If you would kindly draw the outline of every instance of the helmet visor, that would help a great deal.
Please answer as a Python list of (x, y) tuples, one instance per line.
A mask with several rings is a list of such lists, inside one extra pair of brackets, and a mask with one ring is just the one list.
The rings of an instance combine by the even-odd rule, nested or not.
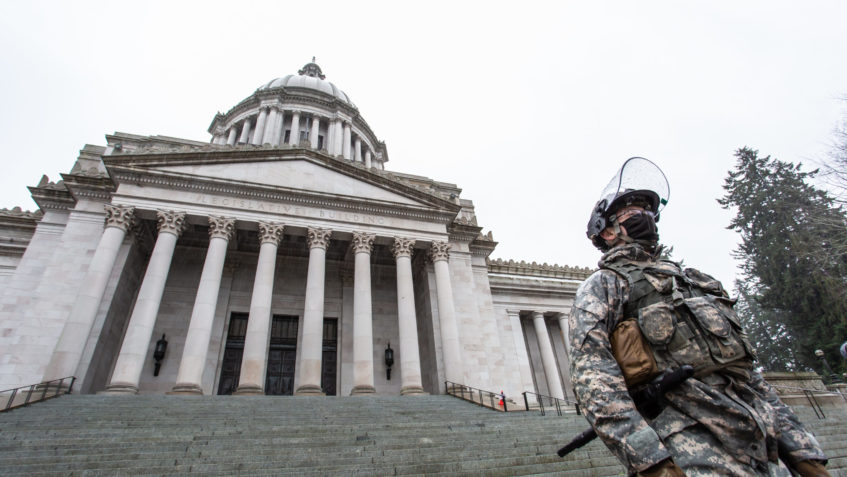
[(669, 198), (669, 184), (664, 174), (659, 167), (650, 160), (640, 157), (633, 157), (626, 160), (620, 169), (612, 178), (601, 194), (600, 200), (606, 200), (606, 208), (618, 197), (629, 192), (644, 190), (651, 191), (658, 195), (659, 201), (655, 214), (659, 213), (667, 203)]

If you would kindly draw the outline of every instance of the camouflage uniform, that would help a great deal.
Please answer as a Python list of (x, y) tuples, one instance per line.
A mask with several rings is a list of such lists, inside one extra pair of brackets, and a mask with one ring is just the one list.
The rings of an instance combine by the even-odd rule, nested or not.
[[(629, 394), (622, 372), (611, 351), (610, 334), (624, 317), (632, 287), (627, 278), (609, 268), (625, 265), (658, 267), (683, 276), (677, 264), (658, 260), (638, 244), (628, 244), (613, 248), (602, 256), (599, 269), (579, 287), (570, 317), (571, 339), (571, 373), (575, 393), (587, 418), (605, 444), (618, 458), (632, 475), (670, 457), (689, 475), (789, 475), (787, 469), (778, 462), (777, 445), (786, 450), (792, 462), (808, 459), (826, 459), (815, 438), (805, 430), (791, 410), (779, 400), (773, 389), (755, 371), (729, 372), (722, 370), (700, 372), (665, 395), (667, 405), (655, 419), (648, 420), (638, 412)], [(704, 279), (701, 284), (713, 295), (725, 294), (718, 281), (698, 272), (687, 270)]]

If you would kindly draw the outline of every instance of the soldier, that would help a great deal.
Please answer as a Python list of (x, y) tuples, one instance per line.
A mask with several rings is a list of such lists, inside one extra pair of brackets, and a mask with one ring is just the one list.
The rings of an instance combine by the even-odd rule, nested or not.
[[(649, 160), (636, 157), (627, 160), (603, 192), (591, 215), (587, 230), (588, 238), (604, 253), (595, 272), (579, 287), (570, 317), (571, 339), (571, 373), (576, 397), (597, 434), (633, 476), (789, 476), (787, 465), (802, 476), (829, 476), (824, 467), (827, 460), (815, 438), (804, 427), (753, 367), (754, 353), (732, 307), (734, 303), (717, 280), (692, 268), (682, 270), (678, 264), (662, 259), (656, 224), (670, 191), (663, 172)], [(684, 365), (694, 366), (694, 376), (666, 393), (660, 403), (649, 403), (654, 409), (637, 408), (629, 394), (664, 372)]]

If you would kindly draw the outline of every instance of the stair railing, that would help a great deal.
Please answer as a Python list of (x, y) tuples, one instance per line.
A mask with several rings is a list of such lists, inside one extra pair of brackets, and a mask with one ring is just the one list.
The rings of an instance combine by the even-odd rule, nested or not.
[(810, 405), (818, 418), (819, 419), (826, 419), (825, 414), (816, 396), (817, 395), (828, 395), (826, 396), (839, 395), (847, 402), (847, 396), (846, 396), (838, 390), (834, 391), (830, 390), (823, 391), (825, 390), (777, 385), (772, 385), (773, 388), (783, 390), (787, 390), (797, 392), (801, 392), (808, 400)]
[(504, 394), (500, 393), (496, 393), (449, 381), (445, 381), (446, 389), (446, 394), (474, 403), (478, 405), (498, 411), (507, 412), (508, 410), (507, 400)]
[[(71, 394), (76, 377), (71, 376), (67, 377), (16, 388), (0, 391), (0, 396), (5, 396), (5, 404), (0, 405), (0, 412), (4, 412), (8, 410), (53, 398), (63, 394)], [(69, 379), (69, 384), (65, 384)]]
[(544, 402), (547, 401), (548, 407), (555, 410), (558, 416), (562, 416), (564, 412), (564, 409), (572, 407), (575, 409), (576, 414), (581, 414), (578, 404), (574, 401), (573, 401), (531, 392), (523, 392), (523, 394), (526, 411), (530, 411), (532, 407), (529, 402), (529, 395), (534, 396), (534, 399), (542, 416), (546, 416), (545, 406)]

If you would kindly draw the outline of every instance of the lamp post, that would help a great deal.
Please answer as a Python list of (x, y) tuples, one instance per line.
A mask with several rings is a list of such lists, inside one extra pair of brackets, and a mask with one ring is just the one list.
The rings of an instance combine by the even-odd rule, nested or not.
[(838, 375), (834, 373), (825, 357), (825, 353), (820, 349), (816, 349), (814, 353), (823, 363), (825, 371), (828, 373), (828, 384), (842, 383)]

